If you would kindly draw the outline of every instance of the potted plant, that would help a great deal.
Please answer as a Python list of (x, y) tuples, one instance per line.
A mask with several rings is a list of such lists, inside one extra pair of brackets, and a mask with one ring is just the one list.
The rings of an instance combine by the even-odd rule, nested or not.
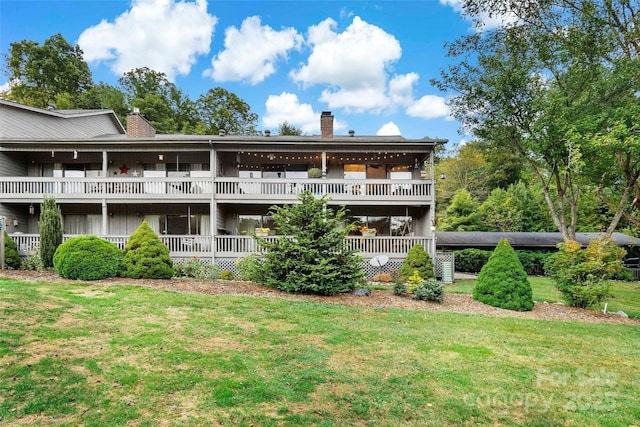
[(362, 232), (363, 237), (372, 237), (376, 236), (377, 230), (374, 228), (369, 228), (366, 226), (364, 226), (360, 228), (361, 234)]
[(270, 229), (265, 227), (256, 227), (255, 230), (255, 236), (260, 237), (266, 237), (269, 235)]
[(318, 168), (310, 168), (308, 171), (308, 178), (321, 178), (322, 176), (322, 170)]

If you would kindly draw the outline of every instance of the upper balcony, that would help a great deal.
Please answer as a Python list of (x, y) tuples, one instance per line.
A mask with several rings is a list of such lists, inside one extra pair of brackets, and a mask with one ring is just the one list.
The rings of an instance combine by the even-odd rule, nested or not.
[(318, 195), (326, 195), (333, 201), (340, 204), (368, 204), (372, 203), (407, 204), (427, 204), (433, 201), (434, 195), (432, 180), (352, 179), (289, 179), (261, 178), (257, 179), (221, 177), (212, 178), (202, 177), (129, 178), (7, 177), (0, 177), (0, 197), (5, 203), (40, 202), (44, 196), (51, 196), (61, 203), (100, 203), (103, 199), (110, 203), (128, 203), (132, 202), (157, 203), (187, 200), (193, 203), (208, 203), (213, 199), (221, 203), (263, 203), (268, 204), (293, 202), (298, 199), (298, 194), (307, 190)]

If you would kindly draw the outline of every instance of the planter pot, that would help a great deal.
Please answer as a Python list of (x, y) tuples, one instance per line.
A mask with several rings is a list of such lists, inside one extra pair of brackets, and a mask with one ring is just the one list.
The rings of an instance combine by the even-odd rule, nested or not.
[(370, 229), (367, 231), (362, 232), (363, 237), (375, 237), (377, 232), (378, 231), (374, 229)]

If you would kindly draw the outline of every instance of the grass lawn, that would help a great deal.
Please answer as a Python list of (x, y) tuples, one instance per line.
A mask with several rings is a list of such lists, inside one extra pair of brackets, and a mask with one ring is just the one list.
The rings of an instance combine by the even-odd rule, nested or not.
[(375, 425), (429, 426), (433, 425), (622, 426), (637, 425), (640, 418), (638, 387), (640, 380), (640, 330), (638, 326), (544, 321), (437, 312), (366, 308), (241, 296), (188, 294), (117, 285), (25, 283), (0, 279), (0, 424), (13, 425), (155, 426), (160, 425), (356, 426)]

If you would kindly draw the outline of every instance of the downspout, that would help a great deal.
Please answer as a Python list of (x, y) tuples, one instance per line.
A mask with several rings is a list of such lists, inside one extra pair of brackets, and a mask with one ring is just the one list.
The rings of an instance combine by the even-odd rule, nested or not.
[[(104, 237), (108, 235), (108, 209), (107, 205), (106, 198), (102, 197), (102, 207), (101, 214), (102, 220), (101, 233)], [(102, 177), (107, 179), (108, 173), (108, 158), (107, 151), (102, 151)], [(102, 188), (103, 196), (106, 189), (106, 180), (101, 187)]]
[(216, 152), (215, 151), (211, 140), (209, 140), (210, 150), (210, 164), (211, 186), (210, 213), (210, 222), (211, 244), (211, 265), (215, 265), (217, 245), (216, 237), (217, 233), (217, 212), (215, 196), (216, 191), (215, 186), (215, 178), (217, 174)]

